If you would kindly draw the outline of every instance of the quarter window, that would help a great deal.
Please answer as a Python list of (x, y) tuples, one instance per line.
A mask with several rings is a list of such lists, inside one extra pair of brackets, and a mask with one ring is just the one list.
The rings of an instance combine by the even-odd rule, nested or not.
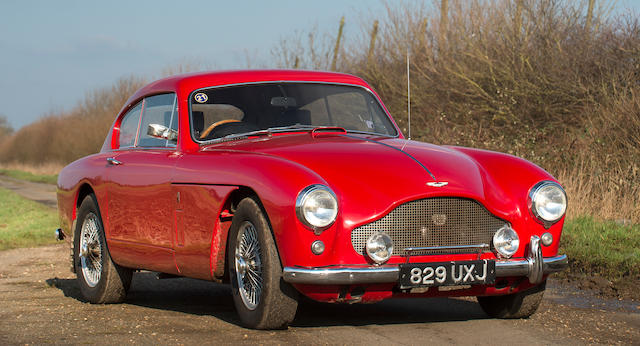
[(121, 148), (133, 147), (135, 144), (135, 140), (137, 135), (140, 118), (141, 111), (142, 107), (142, 102), (141, 102), (130, 110), (127, 113), (123, 118), (120, 125), (119, 146)]

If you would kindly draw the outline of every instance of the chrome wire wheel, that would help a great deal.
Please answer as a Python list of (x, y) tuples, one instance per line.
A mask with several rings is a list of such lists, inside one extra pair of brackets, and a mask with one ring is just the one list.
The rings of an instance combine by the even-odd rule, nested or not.
[(239, 294), (245, 306), (250, 310), (255, 310), (260, 302), (263, 286), (261, 253), (261, 249), (257, 231), (254, 225), (250, 221), (245, 221), (240, 227), (238, 232), (235, 251), (235, 268)]
[(82, 225), (80, 237), (79, 252), (82, 272), (84, 280), (89, 287), (96, 287), (100, 281), (102, 270), (102, 247), (100, 241), (99, 221), (97, 215), (91, 212), (86, 215)]

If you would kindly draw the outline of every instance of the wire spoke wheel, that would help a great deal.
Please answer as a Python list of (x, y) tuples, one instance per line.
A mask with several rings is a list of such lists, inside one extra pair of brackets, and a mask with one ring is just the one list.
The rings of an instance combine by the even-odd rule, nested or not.
[(100, 235), (98, 218), (96, 214), (92, 213), (88, 213), (83, 222), (80, 237), (80, 258), (82, 274), (86, 283), (89, 287), (96, 287), (100, 281), (102, 270), (103, 261), (102, 252), (102, 246), (99, 239)]
[(263, 269), (261, 257), (261, 249), (257, 231), (254, 225), (250, 221), (245, 221), (240, 227), (238, 232), (235, 251), (235, 265), (236, 275), (240, 296), (245, 306), (250, 310), (255, 310), (260, 302), (263, 288), (263, 280), (262, 271)]

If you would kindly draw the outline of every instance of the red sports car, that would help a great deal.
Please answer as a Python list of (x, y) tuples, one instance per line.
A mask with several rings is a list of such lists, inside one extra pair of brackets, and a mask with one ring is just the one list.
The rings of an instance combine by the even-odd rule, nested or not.
[(345, 74), (304, 71), (268, 70), (201, 73), (170, 77), (151, 83), (135, 93), (119, 112), (100, 152), (71, 163), (58, 174), (58, 202), (61, 226), (56, 232), (59, 239), (67, 238), (71, 245), (73, 266), (83, 296), (92, 303), (115, 303), (125, 299), (134, 271), (140, 269), (231, 284), (234, 302), (243, 325), (261, 329), (286, 327), (295, 316), (299, 294), (321, 302), (373, 302), (395, 297), (476, 296), (485, 313), (496, 318), (519, 318), (531, 316), (540, 304), (548, 274), (565, 269), (568, 257), (557, 254), (568, 199), (562, 187), (549, 173), (528, 161), (505, 154), (461, 147), (441, 146), (406, 140), (373, 89), (363, 79)]

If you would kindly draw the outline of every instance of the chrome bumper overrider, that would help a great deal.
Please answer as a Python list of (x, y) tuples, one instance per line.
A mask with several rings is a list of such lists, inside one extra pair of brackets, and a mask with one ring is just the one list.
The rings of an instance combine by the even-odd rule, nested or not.
[[(291, 283), (300, 284), (338, 285), (357, 284), (365, 284), (397, 282), (399, 278), (399, 265), (390, 265), (388, 266), (344, 267), (321, 267), (317, 268), (299, 267), (284, 267), (283, 272), (284, 281)], [(495, 260), (496, 277), (517, 277), (526, 276), (532, 284), (541, 283), (544, 275), (564, 270), (568, 265), (568, 260), (566, 255), (542, 258), (539, 236), (532, 236), (528, 249), (528, 255), (523, 259)]]

